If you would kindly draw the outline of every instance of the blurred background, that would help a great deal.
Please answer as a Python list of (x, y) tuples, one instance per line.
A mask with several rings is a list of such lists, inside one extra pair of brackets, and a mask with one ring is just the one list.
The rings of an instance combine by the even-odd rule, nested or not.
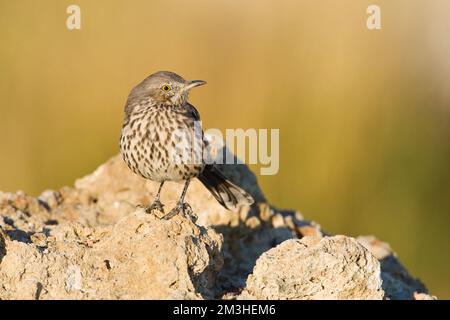
[[(0, 190), (13, 192), (19, 189), (36, 196), (45, 189), (72, 185), (75, 179), (88, 173), (117, 152), (124, 105), (130, 89), (148, 75), (158, 70), (172, 70), (187, 78), (208, 80), (208, 85), (192, 92), (191, 101), (199, 108), (205, 128), (280, 128), (280, 169), (278, 175), (258, 177), (270, 202), (279, 207), (300, 209), (307, 219), (317, 220), (330, 233), (356, 235), (373, 234), (390, 244), (413, 275), (419, 277), (439, 298), (450, 298), (450, 234), (450, 34), (450, 1), (440, 0), (315, 1), (169, 0), (160, 1), (90, 0), (22, 0), (14, 1), (0, 0)], [(374, 3), (381, 7), (382, 30), (369, 31), (366, 27), (366, 7)], [(66, 9), (72, 3), (81, 7), (81, 30), (68, 31)]]

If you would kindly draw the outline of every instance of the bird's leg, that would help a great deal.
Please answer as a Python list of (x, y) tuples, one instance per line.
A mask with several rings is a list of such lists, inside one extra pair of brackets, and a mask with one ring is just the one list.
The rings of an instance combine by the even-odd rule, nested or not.
[(165, 220), (166, 220), (170, 219), (176, 215), (181, 211), (183, 214), (187, 214), (195, 220), (196, 220), (195, 216), (193, 215), (192, 210), (189, 204), (184, 202), (184, 200), (190, 181), (190, 179), (188, 179), (185, 184), (180, 198), (177, 204), (168, 214), (161, 218)]
[(164, 208), (163, 210), (164, 205), (160, 202), (160, 194), (165, 181), (162, 181), (160, 184), (158, 191), (155, 198), (153, 202), (150, 206), (146, 208), (146, 212), (149, 213), (156, 209), (164, 213)]

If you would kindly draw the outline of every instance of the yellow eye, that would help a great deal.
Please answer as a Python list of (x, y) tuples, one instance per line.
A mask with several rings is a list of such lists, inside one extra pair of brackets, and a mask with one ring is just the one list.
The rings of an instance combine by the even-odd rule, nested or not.
[(164, 84), (161, 88), (164, 92), (168, 92), (172, 90), (172, 87), (168, 84)]

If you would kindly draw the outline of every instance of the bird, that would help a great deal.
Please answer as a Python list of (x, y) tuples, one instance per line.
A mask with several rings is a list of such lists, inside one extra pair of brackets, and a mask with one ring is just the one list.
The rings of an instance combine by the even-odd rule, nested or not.
[[(132, 172), (142, 177), (159, 183), (158, 191), (152, 203), (144, 209), (148, 213), (152, 213), (155, 209), (161, 211), (164, 215), (161, 219), (168, 220), (180, 213), (189, 214), (192, 210), (189, 204), (185, 202), (185, 198), (191, 179), (198, 178), (220, 204), (228, 210), (232, 210), (244, 205), (250, 205), (255, 202), (251, 195), (225, 177), (218, 168), (216, 164), (206, 160), (204, 149), (208, 148), (208, 143), (201, 128), (199, 111), (188, 101), (190, 89), (207, 84), (202, 80), (186, 80), (176, 73), (169, 71), (159, 71), (147, 77), (132, 89), (128, 96), (124, 109), (124, 119), (120, 137), (120, 152), (125, 163)], [(166, 214), (160, 197), (165, 181), (173, 181), (184, 182), (183, 190), (175, 207)]]

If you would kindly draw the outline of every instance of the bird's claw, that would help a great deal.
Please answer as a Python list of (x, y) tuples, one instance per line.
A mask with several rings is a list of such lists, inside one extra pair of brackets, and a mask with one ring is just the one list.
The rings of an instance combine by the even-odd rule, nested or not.
[(146, 213), (150, 214), (151, 213), (155, 210), (157, 210), (164, 213), (164, 205), (159, 201), (161, 200), (155, 200), (150, 206), (145, 209)]
[(181, 212), (182, 213), (187, 217), (191, 218), (194, 222), (197, 220), (197, 216), (193, 213), (193, 211), (191, 207), (188, 203), (178, 203), (169, 213), (161, 218), (161, 219), (168, 220), (172, 218)]

